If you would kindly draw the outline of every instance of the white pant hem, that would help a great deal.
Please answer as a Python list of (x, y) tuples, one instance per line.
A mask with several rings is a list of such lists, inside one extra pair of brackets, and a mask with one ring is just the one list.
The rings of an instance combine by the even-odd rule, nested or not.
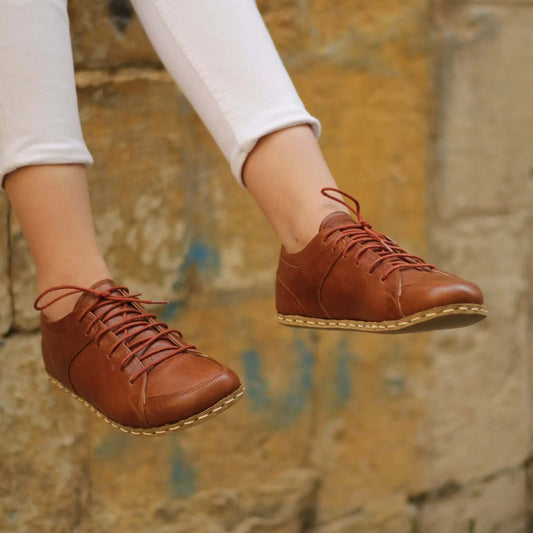
[(5, 177), (10, 173), (21, 168), (29, 166), (40, 165), (73, 164), (92, 165), (94, 161), (91, 155), (86, 148), (75, 149), (71, 147), (52, 145), (45, 146), (32, 146), (30, 150), (17, 153), (16, 158), (8, 159), (0, 163), (0, 184), (3, 190)]
[(255, 128), (250, 128), (244, 133), (239, 136), (241, 138), (238, 149), (232, 154), (230, 164), (233, 175), (237, 178), (238, 183), (245, 188), (242, 171), (247, 158), (259, 140), (263, 137), (276, 131), (294, 126), (306, 124), (310, 126), (316, 138), (319, 138), (321, 131), (321, 124), (316, 118), (306, 113), (302, 113), (302, 109), (295, 109), (291, 111), (284, 110), (269, 117), (262, 117)]

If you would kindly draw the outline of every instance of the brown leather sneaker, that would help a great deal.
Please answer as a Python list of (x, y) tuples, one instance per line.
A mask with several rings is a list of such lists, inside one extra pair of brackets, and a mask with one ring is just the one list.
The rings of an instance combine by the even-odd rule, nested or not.
[[(52, 322), (41, 312), (42, 348), (45, 367), (52, 381), (75, 397), (114, 427), (134, 435), (153, 435), (186, 428), (201, 422), (233, 405), (243, 394), (243, 388), (237, 376), (233, 371), (201, 353), (184, 341), (179, 331), (170, 329), (143, 308), (142, 303), (165, 303), (140, 300), (137, 295), (130, 295), (126, 287), (118, 287), (110, 280), (102, 280), (88, 289), (75, 286), (58, 286), (43, 292), (34, 303), (35, 308), (41, 311), (56, 301), (70, 294), (81, 293), (73, 311), (62, 319)], [(43, 297), (55, 291), (62, 291), (58, 297), (41, 305)]]
[[(445, 272), (417, 257), (407, 253), (385, 235), (377, 232), (362, 217), (357, 199), (337, 189), (324, 188), (322, 194), (346, 206), (355, 215), (356, 219), (341, 211), (332, 213), (323, 220), (318, 233), (302, 251), (291, 255), (282, 248), (277, 272), (276, 295), (277, 321), (288, 326), (380, 332), (422, 331), (467, 326), (484, 319), (487, 315), (482, 293), (477, 285)], [(355, 208), (343, 201), (330, 195), (329, 191), (338, 193), (353, 202)]]

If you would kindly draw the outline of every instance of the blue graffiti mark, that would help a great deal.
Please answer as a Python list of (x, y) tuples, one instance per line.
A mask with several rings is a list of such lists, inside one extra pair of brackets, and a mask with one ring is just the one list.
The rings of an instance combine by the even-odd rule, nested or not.
[(298, 372), (294, 375), (294, 379), (291, 380), (290, 388), (285, 397), (285, 403), (288, 408), (296, 417), (303, 411), (308, 400), (309, 395), (313, 387), (313, 382), (314, 360), (312, 352), (301, 339), (296, 339), (294, 344), (298, 357)]
[(177, 497), (185, 497), (190, 495), (196, 491), (197, 483), (197, 474), (193, 465), (176, 437), (174, 435), (173, 444), (173, 448), (170, 457), (170, 479), (173, 495)]
[(353, 393), (353, 383), (354, 379), (353, 372), (353, 366), (357, 359), (356, 355), (350, 351), (346, 339), (341, 339), (338, 344), (338, 348), (335, 354), (333, 383), (331, 403), (330, 405), (332, 409), (344, 408), (348, 405)]
[(243, 352), (242, 358), (245, 374), (247, 394), (252, 404), (254, 410), (260, 410), (268, 407), (270, 403), (270, 399), (268, 395), (268, 385), (261, 372), (261, 365), (259, 353), (255, 350), (251, 349)]
[(384, 370), (382, 380), (384, 386), (388, 393), (392, 395), (397, 395), (405, 392), (406, 380), (403, 374), (405, 369), (406, 359), (407, 356), (404, 345), (400, 343), (394, 343), (390, 350), (388, 360), (388, 365)]
[(128, 435), (114, 430), (112, 430), (106, 434), (100, 443), (95, 449), (95, 455), (102, 459), (106, 459), (119, 457), (126, 447), (130, 445), (131, 439)]
[(196, 265), (201, 270), (211, 270), (219, 267), (220, 261), (219, 253), (217, 249), (209, 246), (207, 244), (197, 241), (193, 241), (187, 253), (184, 265), (185, 270), (192, 265)]
[(287, 392), (275, 397), (262, 373), (260, 353), (254, 349), (250, 349), (243, 352), (242, 357), (248, 396), (252, 411), (259, 413), (270, 426), (276, 428), (284, 427), (299, 418), (308, 403), (313, 386), (314, 364), (314, 357), (309, 347), (300, 339), (296, 339), (294, 346), (294, 354), (296, 358), (296, 368), (291, 373)]
[(179, 279), (174, 283), (173, 288), (177, 292), (186, 285), (191, 273), (216, 273), (220, 267), (220, 254), (217, 248), (212, 247), (205, 243), (198, 240), (193, 240), (186, 254), (184, 261), (179, 270)]

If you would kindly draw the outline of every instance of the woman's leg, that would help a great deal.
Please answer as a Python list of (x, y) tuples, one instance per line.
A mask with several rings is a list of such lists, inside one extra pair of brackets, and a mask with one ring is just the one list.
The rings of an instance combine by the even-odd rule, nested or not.
[[(78, 114), (66, 0), (1, 0), (0, 10), (0, 176), (30, 248), (36, 266), (38, 289), (42, 291), (53, 286), (66, 283), (87, 286), (110, 275), (96, 242), (91, 213), (84, 165), (93, 162), (83, 140)], [(57, 318), (69, 312), (73, 305), (73, 298), (65, 298), (47, 310), (49, 318)]]
[(322, 195), (320, 191), (326, 187), (337, 187), (336, 183), (328, 168), (312, 130), (306, 126), (296, 126), (277, 131), (262, 138), (253, 149), (244, 165), (243, 178), (248, 189), (277, 233), (285, 249), (292, 253), (301, 250), (316, 234), (323, 219), (333, 211), (346, 211), (343, 206)]
[(126, 432), (137, 434), (163, 433), (194, 425), (232, 405), (241, 397), (242, 389), (238, 377), (228, 368), (205, 356), (183, 340), (180, 333), (157, 321), (155, 315), (144, 311), (140, 299), (112, 282), (97, 245), (92, 221), (84, 164), (92, 161), (82, 139), (77, 109), (66, 0), (0, 0), (0, 172), (36, 264), (39, 289), (44, 290), (33, 305), (41, 311), (42, 352), (46, 369), (53, 381), (79, 398), (115, 426)]
[[(38, 290), (42, 292), (50, 287), (65, 284), (89, 287), (96, 281), (111, 277), (96, 241), (90, 206), (85, 167), (82, 165), (40, 165), (23, 167), (9, 174), (4, 181), (5, 188), (29, 246), (36, 268)], [(47, 310), (48, 317), (53, 320), (62, 317), (71, 311), (77, 296), (74, 295), (59, 301)]]

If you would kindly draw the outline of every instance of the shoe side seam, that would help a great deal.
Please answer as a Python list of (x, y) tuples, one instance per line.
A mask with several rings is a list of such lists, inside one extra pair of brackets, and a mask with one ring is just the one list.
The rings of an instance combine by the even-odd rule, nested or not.
[[(317, 300), (320, 307), (326, 316), (325, 318), (331, 318), (331, 315), (330, 315), (322, 302), (322, 297), (321, 297), (324, 285), (329, 275), (335, 266), (338, 262), (344, 252), (344, 248), (343, 247), (335, 260), (331, 262), (330, 266), (324, 275), (317, 290)], [(344, 242), (344, 247), (347, 245)]]
[(283, 287), (294, 299), (297, 304), (305, 314), (305, 308), (304, 306), (299, 299), (294, 293), (278, 276), (277, 281), (281, 287)]

